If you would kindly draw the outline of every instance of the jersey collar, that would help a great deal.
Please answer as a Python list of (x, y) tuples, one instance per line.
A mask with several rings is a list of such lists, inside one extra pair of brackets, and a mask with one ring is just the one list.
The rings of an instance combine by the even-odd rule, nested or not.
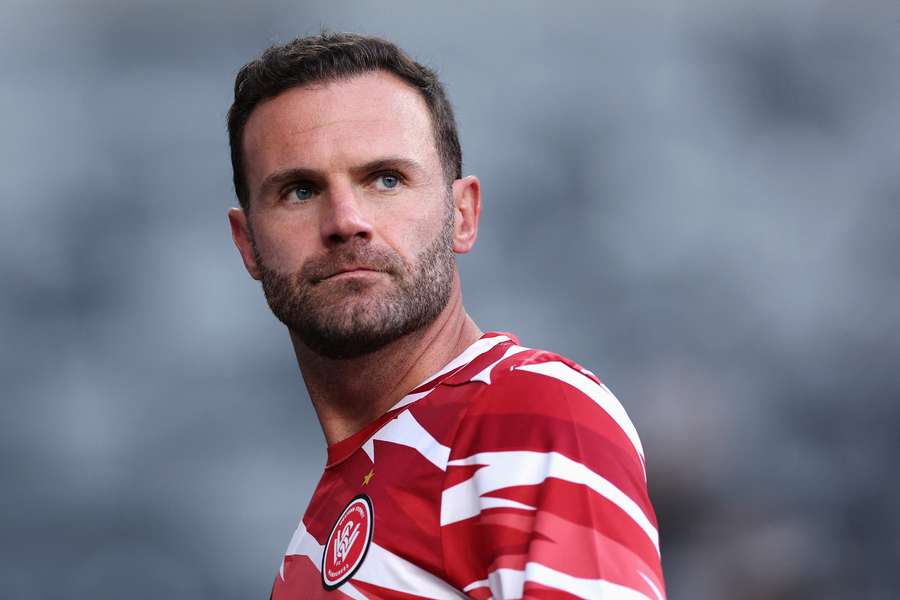
[(502, 342), (511, 341), (518, 345), (518, 340), (513, 334), (504, 332), (485, 332), (482, 336), (444, 366), (413, 389), (384, 414), (356, 433), (328, 447), (326, 469), (335, 466), (348, 458), (377, 431), (413, 403), (427, 395), (438, 386), (447, 381), (477, 358), (486, 353)]

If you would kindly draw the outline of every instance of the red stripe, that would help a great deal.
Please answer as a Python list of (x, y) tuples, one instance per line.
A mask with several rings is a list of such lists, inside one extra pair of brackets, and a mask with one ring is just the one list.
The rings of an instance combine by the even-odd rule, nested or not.
[[(632, 550), (644, 563), (655, 564), (659, 560), (656, 547), (644, 531), (616, 505), (585, 486), (557, 479), (549, 478), (542, 485), (510, 487), (490, 493), (490, 496), (503, 497), (532, 506), (537, 506), (540, 512), (554, 515), (577, 528), (591, 528), (601, 535)], [(590, 537), (581, 542), (576, 538), (568, 540), (574, 547), (591, 546)], [(554, 539), (553, 532), (545, 529), (537, 529), (538, 533), (547, 535)], [(521, 515), (527, 511), (516, 511)], [(483, 516), (492, 511), (484, 511)], [(577, 574), (573, 570), (568, 573)], [(578, 576), (588, 577), (588, 574)]]
[(385, 425), (389, 421), (397, 417), (402, 411), (408, 408), (404, 406), (389, 411), (359, 431), (347, 438), (328, 447), (327, 452), (327, 460), (326, 469), (332, 468), (346, 460), (368, 440), (373, 435)]
[[(527, 433), (521, 429), (502, 424), (513, 417), (533, 417), (533, 421), (525, 426), (532, 427), (541, 427), (549, 421), (563, 421), (606, 438), (630, 456), (638, 472), (643, 473), (643, 463), (636, 449), (627, 435), (613, 418), (592, 399), (572, 386), (548, 376), (519, 370), (511, 372), (491, 385), (481, 387), (479, 394), (472, 402), (465, 421), (474, 421), (479, 430), (478, 436), (454, 443), (454, 452), (451, 458), (462, 458), (461, 451), (486, 451), (486, 444), (493, 443), (493, 439), (511, 431), (512, 435)], [(487, 416), (498, 416), (491, 429), (483, 428), (477, 422)], [(558, 442), (565, 443), (561, 437)]]
[[(557, 452), (586, 467), (609, 481), (640, 505), (648, 515), (652, 515), (642, 469), (633, 451), (626, 450), (611, 440), (609, 436), (601, 435), (581, 424), (551, 416), (518, 415), (486, 415), (468, 418), (458, 435), (458, 441), (451, 451), (451, 460), (465, 458), (482, 452), (528, 451), (545, 453)], [(460, 476), (454, 472), (454, 482), (460, 482)], [(452, 470), (459, 467), (448, 467), (448, 477)]]
[(488, 600), (492, 597), (492, 593), (488, 587), (481, 587), (468, 591), (467, 595), (474, 600)]
[(428, 600), (428, 596), (421, 596), (407, 593), (365, 582), (356, 580), (351, 580), (352, 584), (369, 598), (375, 599), (392, 600)]
[(444, 473), (412, 448), (388, 442), (375, 440), (377, 461), (374, 476), (368, 485), (358, 489), (370, 496), (374, 508), (377, 543), (402, 558), (438, 576), (443, 577), (443, 557), (441, 552), (439, 513), (435, 504), (436, 490), (440, 488)]
[(447, 489), (459, 483), (469, 480), (479, 469), (483, 468), (483, 465), (465, 465), (461, 466), (449, 466), (443, 484), (443, 488)]
[(617, 507), (596, 494), (585, 495), (584, 487), (550, 478), (540, 486), (529, 486), (531, 499), (519, 494), (519, 500), (541, 504), (538, 511), (505, 508), (487, 509), (476, 517), (445, 526), (443, 536), (446, 555), (455, 556), (464, 551), (474, 559), (456, 565), (461, 571), (453, 574), (469, 581), (485, 579), (490, 571), (500, 568), (522, 570), (527, 562), (537, 562), (555, 570), (580, 578), (605, 580), (639, 590), (653, 598), (652, 590), (638, 573), (642, 572), (653, 580), (659, 589), (663, 589), (661, 570), (655, 548), (644, 532)]
[(461, 369), (450, 378), (443, 383), (448, 386), (456, 386), (465, 384), (492, 364), (500, 360), (509, 348), (516, 344), (511, 341), (505, 341), (499, 343), (488, 351), (484, 353)]
[(526, 582), (523, 590), (524, 598), (531, 600), (582, 600), (582, 597), (554, 588), (552, 588), (532, 582)]
[(353, 600), (350, 596), (340, 591), (340, 588), (330, 592), (326, 591), (321, 584), (321, 573), (308, 557), (296, 555), (284, 557), (284, 566), (285, 580), (277, 574), (272, 594), (272, 600), (298, 600), (302, 599), (317, 600)]

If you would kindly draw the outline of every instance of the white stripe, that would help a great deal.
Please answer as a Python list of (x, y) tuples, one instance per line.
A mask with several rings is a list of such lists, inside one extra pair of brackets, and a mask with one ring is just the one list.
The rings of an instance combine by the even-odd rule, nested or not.
[(524, 571), (509, 569), (497, 569), (489, 574), (489, 585), (495, 599), (522, 597), (525, 582), (529, 581), (566, 592), (584, 598), (601, 598), (605, 600), (652, 600), (647, 596), (628, 587), (600, 579), (579, 578), (553, 569), (536, 562), (528, 562)]
[(516, 367), (516, 369), (552, 377), (574, 387), (593, 400), (608, 413), (624, 432), (630, 440), (643, 462), (644, 458), (644, 451), (636, 429), (619, 401), (605, 385), (597, 383), (563, 363), (558, 361), (550, 361), (543, 363), (533, 364)]
[(507, 568), (501, 568), (493, 571), (488, 574), (489, 587), (494, 597), (501, 599), (522, 597), (525, 580), (525, 571), (514, 570)]
[[(387, 589), (430, 598), (467, 598), (464, 594), (439, 577), (394, 554), (378, 544), (372, 543), (362, 564), (353, 579), (376, 585)], [(340, 590), (344, 591), (343, 585)]]
[[(284, 555), (296, 555), (308, 557), (317, 570), (321, 573), (321, 564), (323, 552), (323, 546), (318, 543), (313, 536), (309, 534), (302, 520), (294, 533), (286, 551)], [(340, 590), (355, 600), (367, 600), (367, 598), (353, 586), (349, 581), (341, 585)], [(283, 559), (279, 573), (284, 582), (284, 561)]]
[(415, 389), (422, 386), (446, 373), (470, 362), (480, 355), (486, 352), (498, 344), (511, 339), (507, 336), (502, 335), (485, 338), (480, 338), (472, 344), (458, 356), (452, 360), (439, 371), (418, 385)]
[(545, 453), (528, 451), (505, 451), (480, 453), (461, 459), (450, 461), (447, 466), (483, 465), (468, 479), (443, 491), (441, 505), (441, 526), (450, 524), (478, 515), (484, 507), (484, 494), (513, 486), (536, 485), (551, 477), (586, 486), (610, 501), (628, 515), (647, 535), (659, 553), (658, 531), (635, 501), (609, 481), (581, 464), (561, 454), (554, 452)]
[[(352, 578), (396, 591), (436, 598), (464, 598), (465, 596), (446, 582), (373, 542), (370, 546), (362, 565)], [(306, 530), (305, 525), (301, 522), (294, 534), (285, 554), (307, 556), (320, 572), (323, 548)], [(340, 590), (356, 600), (367, 600), (366, 596), (362, 594), (348, 581), (340, 586)], [(281, 576), (284, 580), (284, 563), (282, 563)]]
[(364, 452), (366, 453), (370, 460), (374, 463), (375, 459), (374, 458), (374, 442), (372, 438), (370, 438), (361, 446)]
[(638, 573), (652, 589), (655, 595), (657, 600), (665, 600), (662, 594), (659, 589), (656, 585), (647, 575), (640, 571)]
[(513, 355), (530, 349), (528, 348), (516, 345), (511, 345), (504, 353), (502, 357), (492, 363), (473, 377), (472, 376), (471, 381), (481, 381), (488, 384), (491, 384), (490, 374), (494, 367), (499, 363)]
[(599, 378), (596, 374), (591, 371), (587, 369), (582, 367), (581, 370), (582, 373), (591, 377), (595, 378), (599, 380)]
[[(510, 340), (509, 336), (494, 336), (494, 337), (479, 339), (441, 369), (413, 389), (417, 389), (446, 373), (467, 364), (482, 354), (488, 351), (501, 342)], [(384, 431), (389, 426), (385, 427), (364, 443), (362, 448), (374, 463), (374, 450), (373, 439), (379, 439), (404, 443), (392, 434), (386, 434), (393, 437), (385, 437)], [(390, 410), (394, 410), (411, 404), (429, 395), (435, 389), (430, 389), (426, 391), (408, 394), (392, 406)], [(441, 469), (445, 470), (446, 458), (441, 460), (439, 452), (431, 456), (424, 455)], [(511, 351), (506, 351), (504, 358), (511, 355)], [(517, 346), (513, 346), (521, 351), (527, 349)], [(437, 463), (432, 458), (438, 459)], [(428, 434), (428, 438), (434, 439)]]
[(512, 508), (530, 511), (536, 511), (535, 507), (512, 500), (504, 498), (492, 497), (481, 497), (480, 502), (481, 510), (485, 510), (495, 508)]
[(308, 533), (304, 523), (301, 521), (294, 534), (284, 555), (300, 555), (309, 557), (318, 567), (322, 557), (323, 546), (319, 544), (312, 535)]
[(417, 401), (431, 393), (434, 389), (430, 389), (425, 391), (416, 393), (409, 394), (399, 401), (388, 410), (393, 410), (410, 404)]
[(371, 439), (395, 443), (413, 448), (442, 471), (446, 469), (447, 462), (449, 458), (450, 448), (441, 444), (413, 417), (410, 411), (406, 410), (401, 413), (373, 435)]
[[(417, 389), (446, 373), (458, 368), (470, 362), (480, 355), (488, 351), (499, 343), (510, 340), (509, 336), (497, 336), (493, 337), (480, 339), (475, 342), (441, 369), (412, 389)], [(431, 393), (434, 389), (430, 389), (422, 392), (408, 394), (392, 406), (389, 410), (393, 410), (413, 403), (417, 401)]]

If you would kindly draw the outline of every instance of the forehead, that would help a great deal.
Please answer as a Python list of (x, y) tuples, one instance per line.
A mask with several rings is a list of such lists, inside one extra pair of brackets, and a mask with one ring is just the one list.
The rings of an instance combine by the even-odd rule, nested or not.
[(293, 88), (259, 104), (248, 119), (244, 132), (243, 146), (250, 188), (268, 173), (283, 168), (300, 167), (318, 169), (336, 168), (345, 164), (364, 162), (375, 156), (404, 156), (429, 165), (437, 159), (429, 113), (423, 98), (414, 88), (395, 76), (381, 71), (367, 73), (351, 78)]

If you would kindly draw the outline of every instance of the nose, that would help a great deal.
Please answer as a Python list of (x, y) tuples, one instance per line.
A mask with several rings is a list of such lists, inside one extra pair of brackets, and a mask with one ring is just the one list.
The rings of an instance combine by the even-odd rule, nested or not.
[(320, 233), (323, 241), (327, 247), (343, 244), (359, 238), (365, 241), (370, 241), (372, 237), (372, 226), (363, 213), (351, 186), (335, 185), (328, 190), (324, 209), (320, 222)]

